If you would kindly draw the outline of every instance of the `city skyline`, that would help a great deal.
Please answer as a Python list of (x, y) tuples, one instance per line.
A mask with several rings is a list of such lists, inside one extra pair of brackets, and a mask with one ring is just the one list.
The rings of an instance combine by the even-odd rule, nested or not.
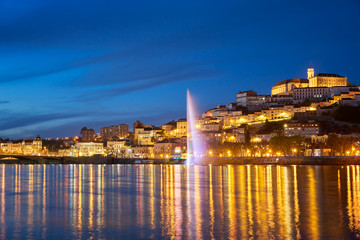
[[(160, 125), (186, 116), (186, 88), (190, 89), (198, 102), (199, 109), (203, 111), (216, 105), (234, 102), (236, 92), (252, 89), (260, 93), (269, 94), (272, 86), (279, 81), (291, 78), (306, 78), (306, 68), (313, 67), (317, 72), (334, 73), (347, 76), (349, 82), (360, 84), (360, 74), (357, 68), (357, 57), (360, 53), (359, 15), (360, 3), (353, 0), (342, 4), (322, 1), (294, 3), (266, 2), (239, 3), (235, 1), (209, 4), (204, 1), (175, 3), (161, 2), (156, 4), (139, 1), (137, 5), (112, 2), (81, 2), (59, 1), (51, 4), (44, 1), (37, 1), (30, 4), (25, 1), (5, 1), (0, 2), (0, 53), (0, 81), (3, 91), (0, 101), (1, 116), (0, 137), (18, 138), (23, 137), (35, 137), (38, 133), (43, 137), (61, 137), (78, 135), (83, 125), (98, 130), (102, 127), (123, 123), (130, 125), (137, 120), (154, 125)], [(335, 14), (340, 11), (347, 14)]]

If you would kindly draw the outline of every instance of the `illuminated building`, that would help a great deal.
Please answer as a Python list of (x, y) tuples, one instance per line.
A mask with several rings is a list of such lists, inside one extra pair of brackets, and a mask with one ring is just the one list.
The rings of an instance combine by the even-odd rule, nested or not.
[(223, 133), (223, 142), (237, 142), (237, 140), (233, 132), (233, 129), (226, 129), (228, 130), (224, 130)]
[(294, 89), (297, 88), (304, 88), (309, 86), (309, 80), (307, 79), (294, 78), (292, 79), (283, 80), (277, 83), (272, 87), (271, 93), (272, 97), (274, 95), (291, 95)]
[(270, 105), (279, 104), (293, 104), (293, 100), (294, 100), (292, 95), (291, 94), (287, 94), (283, 95), (282, 94), (278, 94), (278, 95), (267, 96), (266, 99), (266, 104)]
[(160, 128), (142, 123), (140, 121), (136, 121), (134, 124), (134, 139), (133, 144), (136, 145), (154, 145), (155, 142), (160, 138), (160, 134), (163, 130)]
[(128, 152), (129, 146), (126, 146), (126, 141), (107, 141), (106, 144), (106, 151), (107, 155), (112, 155), (116, 157), (124, 157), (128, 155)]
[(136, 145), (154, 145), (154, 144), (158, 139), (162, 130), (159, 128), (151, 127), (153, 128), (137, 128), (135, 132)]
[(332, 149), (305, 149), (305, 151), (304, 155), (307, 156), (330, 156), (331, 150)]
[(310, 73), (308, 71), (309, 87), (328, 87), (343, 86), (347, 86), (347, 77), (344, 77), (337, 74), (334, 74), (320, 73), (316, 75), (314, 75), (314, 72)]
[[(335, 87), (347, 86), (347, 78), (336, 74), (330, 74), (320, 73), (316, 75), (313, 68), (309, 68), (307, 72), (307, 79), (296, 78), (284, 80), (277, 83), (272, 87), (271, 94), (272, 96), (277, 95), (294, 95), (294, 100), (307, 99), (303, 97), (304, 94), (313, 99), (315, 95), (315, 99), (326, 98), (330, 98), (330, 89), (327, 90), (323, 88)], [(306, 89), (301, 91), (298, 89)], [(284, 100), (290, 100), (285, 98), (284, 96)], [(314, 89), (316, 88), (321, 88), (323, 89)], [(308, 88), (314, 88), (312, 89), (307, 89)]]
[(212, 123), (208, 123), (202, 124), (200, 129), (202, 130), (200, 131), (219, 131), (220, 129), (220, 124), (215, 122), (210, 122)]
[(223, 105), (219, 105), (212, 109), (207, 110), (207, 111), (202, 114), (202, 118), (209, 117), (216, 117), (214, 118), (225, 116), (241, 116), (243, 113), (241, 109), (239, 109), (237, 105), (240, 105), (237, 103), (229, 103), (231, 104)]
[(130, 156), (130, 157), (135, 158), (153, 158), (154, 156), (154, 145), (144, 145), (140, 146), (131, 146), (130, 150), (129, 148)]
[(290, 123), (284, 124), (284, 135), (287, 137), (297, 136), (301, 136), (306, 138), (310, 138), (313, 136), (318, 136), (318, 135), (320, 131), (320, 124), (318, 123), (312, 122), (314, 123)]
[(103, 140), (109, 140), (113, 138), (114, 137), (121, 139), (125, 138), (129, 136), (129, 126), (126, 124), (118, 124), (120, 125), (115, 125), (101, 128), (101, 136)]
[[(155, 158), (173, 158), (171, 157), (175, 154), (181, 155), (181, 153), (186, 152), (186, 147), (178, 141), (175, 139), (164, 139), (164, 140), (157, 142), (154, 145), (154, 152)], [(176, 151), (181, 150), (178, 152)]]
[(248, 91), (240, 92), (237, 94), (236, 95), (236, 104), (239, 106), (247, 107), (250, 109), (261, 109), (265, 103), (266, 96), (264, 95), (256, 95), (258, 94), (254, 91), (250, 90)]
[(336, 86), (331, 88), (332, 96), (339, 95), (346, 93), (351, 93), (356, 94), (358, 93), (355, 93), (360, 91), (360, 87), (358, 86)]
[(75, 144), (75, 148), (76, 148), (79, 155), (80, 156), (89, 156), (98, 155), (102, 155), (104, 154), (104, 150), (103, 143), (95, 142), (79, 142)]
[(102, 139), (105, 140), (112, 139), (113, 137), (117, 137), (118, 133), (117, 135), (117, 127), (115, 126), (111, 126), (107, 127), (102, 127), (100, 131)]
[(321, 136), (311, 136), (311, 142), (314, 143), (326, 143), (328, 139), (328, 135), (323, 135)]
[(294, 102), (301, 102), (306, 99), (311, 100), (309, 101), (314, 101), (329, 100), (327, 99), (331, 98), (331, 88), (325, 87), (309, 87), (307, 88), (295, 88), (293, 91), (293, 96)]
[(247, 90), (249, 91), (240, 92), (237, 94), (236, 95), (236, 103), (239, 105), (243, 106), (247, 106), (248, 100), (250, 97), (254, 97), (258, 95), (257, 94), (256, 92), (252, 90)]
[(181, 119), (179, 119), (177, 123), (177, 129), (176, 127), (177, 133), (177, 135), (178, 137), (187, 136), (187, 119), (185, 118)]
[(241, 124), (239, 127), (232, 129), (232, 132), (236, 140), (236, 142), (245, 142), (245, 135), (248, 130), (248, 125), (246, 124)]
[(58, 156), (65, 157), (78, 157), (79, 155), (78, 149), (75, 147), (69, 147), (71, 148), (59, 149), (58, 152)]
[(173, 121), (167, 123), (160, 127), (165, 131), (168, 132), (170, 132), (175, 129), (176, 129), (176, 127), (177, 123), (173, 120)]
[(223, 142), (223, 133), (220, 131), (199, 131), (198, 134), (199, 137), (202, 141), (207, 142), (215, 142), (219, 143)]
[(1, 150), (3, 153), (10, 154), (34, 155), (40, 155), (42, 152), (42, 140), (39, 135), (34, 139), (30, 139), (20, 140), (8, 142), (1, 143)]
[(359, 88), (348, 88), (348, 91), (346, 92), (342, 92), (333, 96), (333, 100), (331, 100), (329, 101), (333, 104), (339, 102), (340, 105), (357, 106), (359, 105), (360, 96), (360, 92)]

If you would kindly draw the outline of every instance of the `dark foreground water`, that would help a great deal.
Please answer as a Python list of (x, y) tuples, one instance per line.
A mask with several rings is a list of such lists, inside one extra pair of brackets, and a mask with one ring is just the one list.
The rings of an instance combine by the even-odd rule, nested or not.
[(222, 239), (235, 238), (286, 239), (339, 239), (360, 237), (360, 166), (214, 166), (118, 165), (0, 165), (0, 239), (127, 239), (146, 238), (169, 239)]

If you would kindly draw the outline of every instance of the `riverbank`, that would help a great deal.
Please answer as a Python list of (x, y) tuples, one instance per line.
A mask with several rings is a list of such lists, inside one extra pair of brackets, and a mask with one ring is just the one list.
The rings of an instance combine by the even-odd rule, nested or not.
[[(360, 165), (360, 156), (341, 156), (329, 157), (331, 156), (318, 157), (312, 156), (314, 157), (221, 157), (215, 157), (205, 158), (199, 163), (196, 165), (246, 165), (250, 164), (255, 165), (333, 165)], [(184, 160), (176, 161), (178, 160), (156, 159), (144, 159), (122, 158), (92, 157), (59, 157), (25, 156), (17, 156), (17, 158), (0, 158), (0, 164), (183, 164)]]
[(12, 156), (6, 156), (6, 158), (0, 158), (0, 164), (165, 164), (169, 163), (169, 160), (163, 159), (145, 159), (123, 158), (119, 158), (97, 157), (60, 157), (38, 156), (27, 156), (16, 155)]
[(230, 164), (235, 165), (245, 165), (249, 164), (258, 165), (270, 164), (279, 165), (360, 165), (360, 156), (328, 156), (318, 157), (314, 156), (310, 157), (306, 157), (300, 156), (302, 157), (241, 157), (217, 158), (215, 157), (211, 158), (207, 158), (202, 161), (201, 165), (210, 165), (208, 164), (217, 165), (226, 165)]

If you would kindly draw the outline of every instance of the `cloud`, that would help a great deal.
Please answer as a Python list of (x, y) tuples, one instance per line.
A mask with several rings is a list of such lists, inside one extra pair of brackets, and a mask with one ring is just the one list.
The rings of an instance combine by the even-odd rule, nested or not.
[[(208, 23), (210, 17), (205, 15), (201, 21), (190, 21), (197, 18), (197, 11), (193, 8), (185, 6), (202, 5), (202, 3), (195, 4), (191, 2), (181, 5), (168, 4), (165, 0), (161, 4), (162, 8), (168, 7), (165, 12), (157, 9), (154, 13), (148, 10), (155, 8), (154, 4), (146, 1), (140, 1), (143, 8), (139, 8), (132, 4), (120, 3), (116, 1), (107, 1), (109, 4), (101, 4), (97, 1), (86, 2), (86, 8), (83, 7), (84, 2), (64, 1), (46, 5), (46, 2), (35, 2), (30, 11), (16, 17), (11, 21), (5, 17), (14, 18), (12, 13), (19, 10), (15, 3), (2, 9), (4, 21), (0, 21), (0, 45), (5, 49), (9, 49), (8, 45), (14, 48), (14, 43), (18, 42), (21, 46), (19, 53), (21, 59), (24, 49), (41, 49), (41, 51), (36, 51), (33, 58), (23, 60), (32, 67), (23, 68), (18, 64), (20, 71), (3, 72), (0, 81), (5, 82), (41, 77), (87, 66), (89, 66), (89, 73), (79, 80), (73, 79), (72, 84), (83, 82), (92, 85), (114, 84), (114, 79), (111, 75), (120, 75), (116, 80), (129, 79), (126, 75), (148, 70), (145, 66), (151, 66), (155, 64), (164, 70), (164, 64), (161, 60), (175, 61), (172, 57), (187, 54), (192, 56), (194, 50), (199, 53), (201, 49), (216, 44), (215, 37), (223, 36), (220, 26), (215, 27), (217, 33), (210, 33), (213, 22)], [(70, 51), (76, 49), (73, 53), (59, 57), (54, 57), (64, 49)], [(182, 17), (184, 13), (188, 14), (185, 22)], [(137, 38), (138, 31), (142, 33), (142, 38)], [(135, 76), (132, 81), (144, 79)], [(137, 69), (133, 67), (138, 66), (143, 69)], [(102, 15), (99, 19), (94, 16)], [(91, 77), (94, 71), (96, 76)], [(100, 64), (107, 63), (105, 67)], [(124, 73), (126, 78), (121, 78)], [(77, 9), (82, 9), (81, 13)], [(32, 42), (32, 46), (27, 46)]]
[(7, 111), (5, 115), (5, 117), (0, 118), (0, 131), (1, 131), (18, 128), (46, 122), (54, 120), (67, 119), (75, 118), (78, 117), (83, 116), (86, 114), (84, 113), (78, 113), (80, 112), (74, 113), (32, 113), (12, 113), (8, 111)]
[(103, 89), (89, 90), (82, 94), (77, 96), (74, 100), (81, 101), (96, 101), (102, 99), (114, 97), (127, 94), (138, 91), (153, 88), (174, 82), (196, 80), (209, 79), (220, 76), (221, 72), (214, 68), (203, 66), (199, 66), (191, 68), (189, 67), (181, 68), (176, 71), (170, 71), (166, 68), (163, 70), (159, 68), (157, 74), (156, 71), (149, 73), (143, 73), (143, 77), (139, 76), (121, 81), (119, 82), (125, 82), (125, 84), (108, 87)]

